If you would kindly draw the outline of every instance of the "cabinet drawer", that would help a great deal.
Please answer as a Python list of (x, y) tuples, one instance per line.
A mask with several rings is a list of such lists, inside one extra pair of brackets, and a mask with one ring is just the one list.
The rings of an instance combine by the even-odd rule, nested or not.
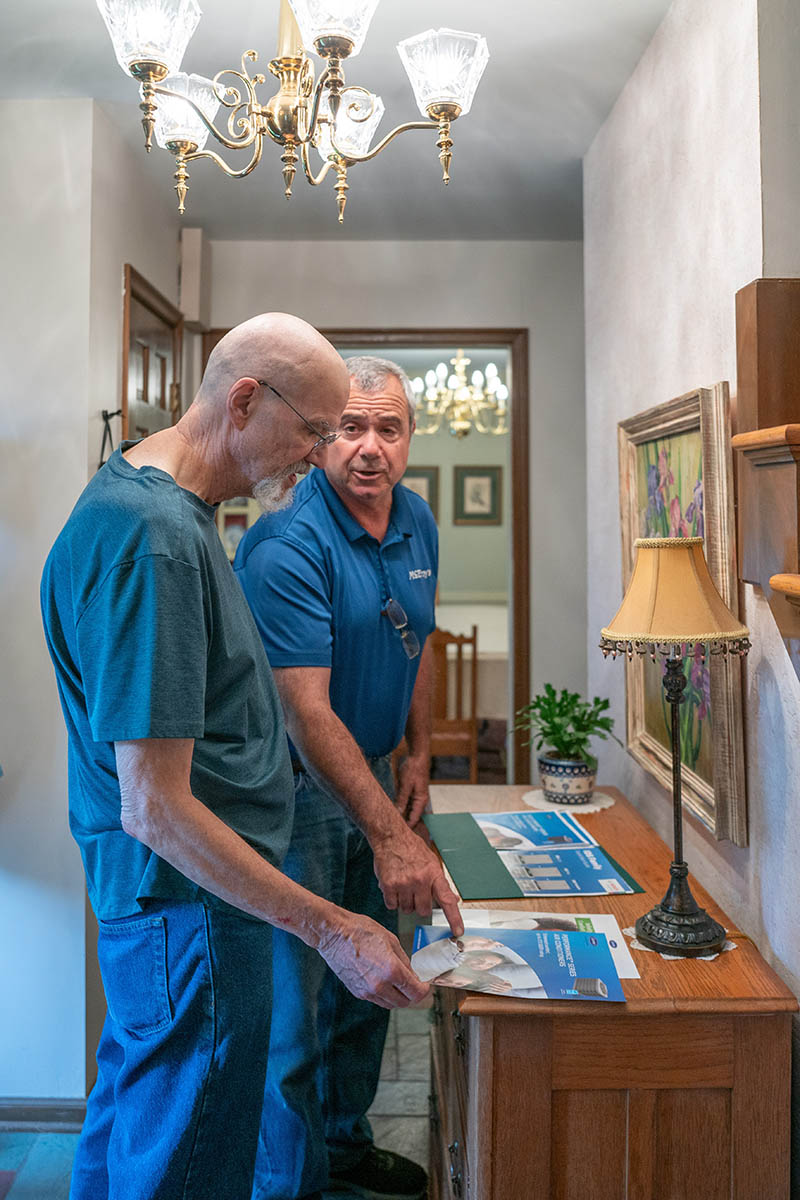
[(466, 1127), (469, 1100), (468, 1081), (468, 1071), (470, 1027), (471, 1022), (458, 1012), (459, 992), (453, 989), (436, 988), (434, 994), (432, 1039), (436, 1045), (443, 1073), (451, 1087), (458, 1110), (459, 1122), (462, 1127)]
[(469, 1194), (469, 1178), (465, 1130), (466, 1126), (461, 1118), (452, 1078), (446, 1074), (438, 1045), (435, 1039), (432, 1043), (431, 1076), (431, 1139), (430, 1172), (432, 1179), (431, 1194), (439, 1200), (466, 1200)]

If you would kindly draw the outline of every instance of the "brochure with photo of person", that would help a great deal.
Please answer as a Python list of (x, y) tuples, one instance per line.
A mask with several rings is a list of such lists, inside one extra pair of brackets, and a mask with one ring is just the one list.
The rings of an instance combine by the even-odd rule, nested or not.
[(435, 985), (531, 999), (572, 999), (624, 1002), (625, 997), (605, 934), (585, 931), (499, 929), (495, 927), (470, 927), (456, 940), (448, 930), (437, 926), (424, 926), (416, 929), (411, 964), (420, 978)]
[(551, 846), (568, 847), (595, 845), (596, 841), (571, 814), (555, 812), (536, 812), (528, 810), (520, 812), (473, 813), (472, 816), (491, 846), (497, 851), (525, 850)]
[[(466, 929), (477, 927), (516, 930), (554, 930), (566, 932), (597, 932), (605, 935), (618, 975), (620, 979), (640, 977), (627, 943), (614, 916), (608, 913), (576, 913), (527, 911), (481, 908), (470, 909), (462, 907), (461, 914)], [(447, 918), (441, 909), (434, 909), (431, 923), (435, 926), (448, 926)]]

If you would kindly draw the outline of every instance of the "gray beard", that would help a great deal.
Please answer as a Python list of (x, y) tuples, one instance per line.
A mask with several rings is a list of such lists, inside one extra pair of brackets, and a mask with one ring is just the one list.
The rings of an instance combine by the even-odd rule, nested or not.
[(275, 513), (290, 507), (294, 500), (294, 487), (286, 488), (285, 481), (290, 474), (301, 475), (307, 473), (308, 465), (302, 461), (288, 467), (278, 475), (266, 477), (253, 486), (253, 497), (265, 514)]

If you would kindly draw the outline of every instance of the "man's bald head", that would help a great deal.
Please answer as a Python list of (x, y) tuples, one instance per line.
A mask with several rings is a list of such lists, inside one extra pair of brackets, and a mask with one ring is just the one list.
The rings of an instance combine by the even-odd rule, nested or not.
[(268, 313), (254, 317), (230, 330), (212, 350), (196, 399), (203, 405), (224, 405), (230, 389), (236, 381), (246, 377), (265, 380), (304, 411), (303, 396), (312, 401), (330, 389), (341, 390), (346, 399), (349, 387), (349, 375), (341, 357), (332, 345), (311, 325), (299, 318), (284, 313)]

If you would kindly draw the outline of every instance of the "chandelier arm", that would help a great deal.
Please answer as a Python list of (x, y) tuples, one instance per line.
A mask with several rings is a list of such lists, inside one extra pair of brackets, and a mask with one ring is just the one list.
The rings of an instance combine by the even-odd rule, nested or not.
[(311, 167), (309, 155), (309, 142), (303, 142), (300, 146), (300, 155), (304, 173), (309, 183), (313, 186), (317, 186), (322, 183), (329, 171), (337, 166), (334, 159), (327, 159), (323, 165), (318, 175), (315, 176)]
[[(219, 131), (213, 123), (208, 118), (196, 102), (182, 93), (178, 93), (166, 88), (155, 87), (154, 91), (158, 94), (178, 98), (191, 107), (218, 142), (227, 148), (235, 150), (245, 148), (253, 143), (258, 136), (259, 131), (255, 123), (245, 118), (239, 118), (242, 122), (247, 124), (247, 132), (238, 139), (229, 138)], [(239, 99), (237, 108), (246, 103)]]
[(314, 89), (311, 111), (307, 127), (301, 130), (300, 125), (301, 114), (305, 113), (305, 104), (298, 104), (298, 141), (302, 144), (311, 143), (317, 129), (319, 110), (324, 86), (331, 73), (330, 66), (326, 66), (316, 82)]
[(354, 155), (345, 153), (335, 143), (333, 129), (331, 133), (331, 141), (332, 147), (336, 154), (343, 159), (348, 167), (358, 163), (367, 162), (374, 158), (397, 136), (405, 131), (419, 129), (439, 129), (438, 122), (419, 121), (405, 123), (396, 127), (391, 131), (370, 151), (363, 155)]
[(216, 152), (208, 150), (199, 150), (186, 155), (184, 160), (187, 162), (202, 159), (210, 159), (220, 167), (226, 175), (232, 178), (242, 178), (249, 174), (258, 164), (262, 156), (264, 139), (261, 135), (256, 142), (249, 164), (239, 170), (233, 170)]
[[(416, 418), (415, 434), (424, 435), (434, 434), (438, 432), (441, 426), (442, 420), (442, 411), (438, 410), (434, 415), (427, 412), (419, 414)], [(425, 427), (421, 427), (420, 418), (425, 419)]]

